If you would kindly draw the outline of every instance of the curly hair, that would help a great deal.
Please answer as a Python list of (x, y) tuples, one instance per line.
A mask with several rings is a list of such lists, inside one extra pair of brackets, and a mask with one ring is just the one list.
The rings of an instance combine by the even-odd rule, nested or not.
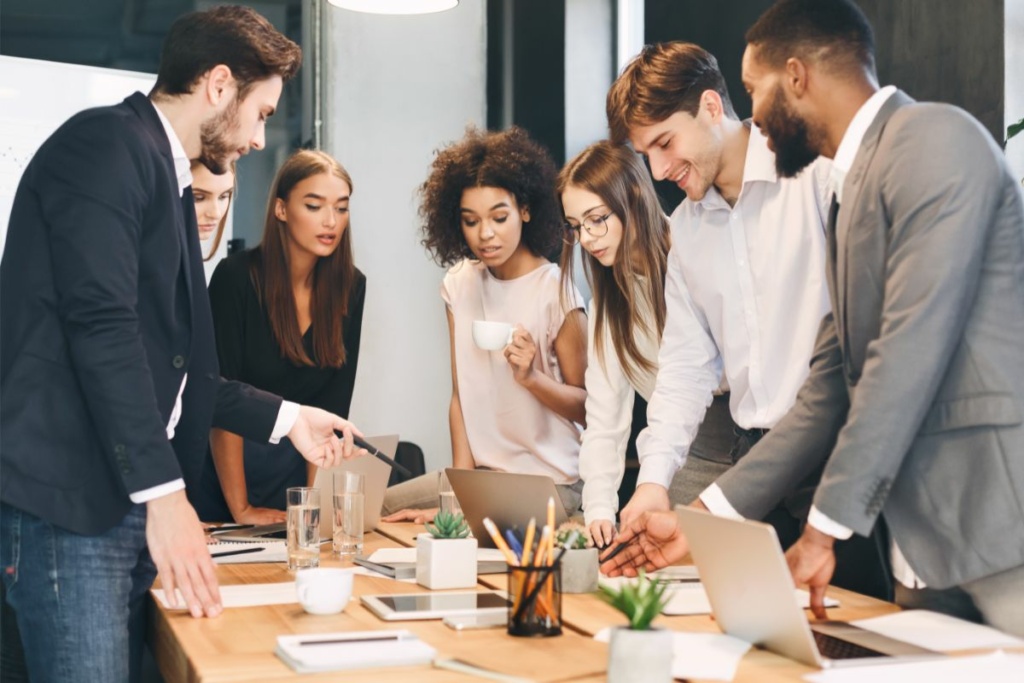
[(548, 151), (517, 126), (501, 132), (482, 131), (470, 126), (463, 139), (437, 152), (428, 178), (420, 188), (421, 203), (420, 207), (422, 243), (440, 266), (449, 267), (466, 258), (475, 258), (461, 230), (461, 200), (464, 189), (478, 187), (502, 188), (512, 194), (520, 208), (528, 207), (530, 220), (523, 224), (522, 241), (533, 254), (547, 258), (558, 250), (561, 242), (561, 211), (554, 192), (556, 168)]

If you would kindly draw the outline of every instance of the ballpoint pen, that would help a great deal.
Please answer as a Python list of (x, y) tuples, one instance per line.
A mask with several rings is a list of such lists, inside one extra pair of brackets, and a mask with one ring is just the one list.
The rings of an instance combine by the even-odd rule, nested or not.
[[(366, 450), (371, 455), (386, 463), (406, 478), (412, 478), (412, 473), (406, 468), (400, 464), (391, 457), (383, 453), (374, 446), (357, 436), (353, 435), (353, 445)], [(339, 437), (343, 437), (342, 433), (335, 430), (335, 432)]]
[(215, 558), (259, 552), (265, 549), (261, 546), (242, 549), (226, 551), (217, 553), (211, 553), (211, 557)]

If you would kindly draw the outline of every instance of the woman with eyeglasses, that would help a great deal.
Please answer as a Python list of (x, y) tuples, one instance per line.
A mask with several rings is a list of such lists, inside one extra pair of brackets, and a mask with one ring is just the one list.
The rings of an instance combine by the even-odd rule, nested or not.
[[(628, 452), (636, 453), (635, 439), (646, 424), (646, 402), (654, 392), (660, 340), (666, 319), (664, 286), (670, 242), (670, 222), (662, 211), (649, 174), (637, 154), (629, 148), (603, 141), (593, 144), (567, 163), (559, 174), (556, 186), (564, 214), (565, 245), (561, 255), (562, 279), (572, 281), (575, 243), (583, 247), (582, 267), (593, 294), (589, 312), (586, 419), (580, 454), (580, 474), (583, 481), (582, 502), (586, 524), (594, 545), (605, 547), (615, 536), (614, 520)], [(676, 503), (689, 503), (700, 489), (691, 492), (693, 482), (702, 481), (684, 465), (673, 481), (669, 498)], [(709, 410), (705, 423), (711, 433), (724, 429), (731, 434), (727, 402), (718, 402)], [(714, 448), (714, 442), (703, 426), (691, 450)]]
[[(553, 478), (568, 514), (579, 510), (578, 450), (585, 403), (586, 325), (581, 296), (574, 286), (562, 283), (560, 267), (545, 256), (558, 249), (561, 239), (561, 217), (554, 191), (556, 170), (547, 151), (517, 127), (501, 132), (468, 131), (464, 139), (438, 152), (422, 190), (423, 243), (439, 264), (449, 268), (441, 286), (451, 341), (452, 395), (449, 414), (454, 467), (546, 475)], [(438, 505), (437, 474), (393, 486), (385, 498), (386, 521), (416, 521), (431, 518), (423, 509)], [(502, 350), (488, 351), (474, 343), (473, 323), (482, 320), (513, 324), (512, 340)]]

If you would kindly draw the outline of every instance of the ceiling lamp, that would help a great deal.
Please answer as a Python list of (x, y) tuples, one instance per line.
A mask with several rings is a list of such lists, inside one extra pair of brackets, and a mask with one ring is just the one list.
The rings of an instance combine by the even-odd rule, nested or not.
[(435, 13), (453, 8), (458, 5), (458, 0), (328, 0), (329, 3), (338, 7), (350, 10), (368, 13), (396, 15)]

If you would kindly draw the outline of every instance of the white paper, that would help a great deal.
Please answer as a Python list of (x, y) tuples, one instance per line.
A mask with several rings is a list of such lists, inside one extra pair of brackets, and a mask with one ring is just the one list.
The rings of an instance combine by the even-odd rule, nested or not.
[[(691, 615), (710, 614), (712, 610), (706, 593), (701, 583), (670, 583), (666, 594), (670, 597), (661, 614), (668, 615)], [(636, 578), (616, 577), (612, 578), (601, 575), (599, 579), (599, 583), (614, 590), (620, 589), (625, 582), (635, 582)], [(794, 589), (800, 605), (805, 609), (809, 607), (809, 594), (801, 589)], [(839, 601), (830, 597), (825, 598), (825, 607), (835, 607), (839, 605)]]
[(924, 661), (887, 664), (873, 664), (861, 667), (852, 667), (824, 670), (805, 676), (805, 680), (815, 683), (863, 683), (866, 679), (873, 683), (910, 683), (919, 681), (930, 683), (1020, 683), (1024, 676), (1024, 655), (999, 653), (979, 656), (946, 657)]
[[(274, 562), (287, 562), (287, 548), (285, 543), (278, 541), (260, 541), (256, 542), (222, 542), (207, 544), (215, 564), (259, 563)], [(260, 551), (228, 555), (217, 557), (218, 554), (241, 550), (249, 550), (256, 548)]]
[(430, 663), (436, 654), (435, 650), (408, 631), (367, 631), (328, 633), (312, 635), (284, 635), (278, 637), (275, 653), (290, 666), (300, 672), (318, 672), (375, 667), (420, 665)]
[[(710, 633), (689, 633), (673, 632), (673, 657), (672, 676), (677, 679), (703, 679), (731, 681), (734, 677), (740, 660), (751, 647), (749, 643), (729, 635)], [(604, 628), (593, 637), (600, 642), (609, 643), (611, 628)]]
[[(383, 548), (376, 551), (367, 558), (371, 562), (382, 564), (399, 563), (399, 562), (410, 563), (416, 563), (416, 547), (409, 548)], [(477, 561), (504, 561), (504, 556), (500, 550), (491, 548), (477, 548)]]
[(410, 578), (396, 579), (385, 574), (377, 572), (367, 567), (361, 566), (357, 566), (352, 568), (355, 575), (362, 575), (377, 578), (384, 578), (399, 582), (412, 584), (416, 583), (416, 578)]
[[(224, 608), (248, 607), (253, 606), (298, 603), (295, 581), (290, 582), (265, 584), (248, 584), (220, 586), (220, 594)], [(169, 606), (164, 589), (151, 589), (152, 595), (167, 609), (187, 609), (180, 591), (176, 591), (178, 599), (178, 606)]]
[[(945, 651), (1007, 647), (1024, 647), (1024, 640), (1009, 635), (990, 627), (969, 622), (947, 615), (924, 610), (911, 610), (850, 622), (858, 627), (927, 649)], [(1024, 681), (1024, 670), (1019, 680)]]

